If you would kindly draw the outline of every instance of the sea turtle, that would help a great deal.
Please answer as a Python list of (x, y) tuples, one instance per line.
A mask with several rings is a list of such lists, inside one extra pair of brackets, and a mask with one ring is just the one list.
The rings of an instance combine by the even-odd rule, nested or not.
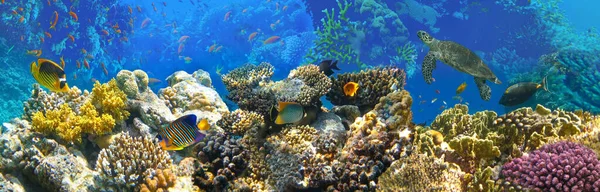
[(483, 61), (474, 52), (463, 46), (455, 42), (449, 41), (441, 41), (434, 38), (425, 31), (419, 30), (416, 35), (430, 48), (423, 61), (422, 66), (422, 73), (426, 82), (429, 84), (433, 83), (432, 72), (436, 67), (437, 59), (459, 71), (472, 75), (479, 90), (480, 96), (482, 99), (488, 101), (491, 97), (491, 90), (489, 86), (485, 84), (486, 80), (493, 82), (497, 84), (501, 84), (501, 82)]

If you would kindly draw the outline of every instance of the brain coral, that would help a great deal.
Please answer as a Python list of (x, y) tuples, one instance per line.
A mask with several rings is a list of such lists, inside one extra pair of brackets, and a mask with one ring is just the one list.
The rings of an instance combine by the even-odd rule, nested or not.
[[(367, 109), (371, 108), (377, 103), (379, 98), (384, 96), (396, 90), (402, 89), (405, 83), (405, 74), (403, 70), (395, 67), (387, 67), (383, 68), (379, 68), (364, 70), (358, 73), (351, 73), (339, 74), (336, 79), (332, 77), (332, 85), (331, 90), (326, 94), (327, 98), (333, 105), (355, 105), (363, 109)], [(346, 96), (343, 90), (344, 85), (349, 82), (354, 82), (359, 84), (359, 85), (356, 95), (353, 97)]]
[(503, 166), (502, 174), (507, 180), (536, 191), (597, 191), (600, 187), (600, 162), (593, 151), (579, 144), (568, 142), (559, 142), (557, 143), (545, 145), (529, 154), (513, 160)]

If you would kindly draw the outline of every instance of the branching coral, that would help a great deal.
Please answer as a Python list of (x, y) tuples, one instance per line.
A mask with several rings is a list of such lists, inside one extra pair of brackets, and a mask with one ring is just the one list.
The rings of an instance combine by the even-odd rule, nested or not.
[(143, 181), (143, 175), (146, 170), (151, 169), (165, 169), (171, 167), (172, 161), (169, 154), (165, 151), (152, 139), (148, 137), (132, 137), (128, 134), (125, 133), (115, 138), (115, 141), (108, 148), (102, 149), (98, 155), (98, 159), (96, 163), (96, 169), (100, 174), (105, 182), (110, 186), (116, 187), (123, 190), (132, 189)]
[(154, 174), (146, 174), (145, 179), (144, 178), (145, 183), (141, 183), (139, 191), (142, 192), (165, 192), (169, 190), (169, 188), (174, 187), (176, 182), (176, 175), (172, 173), (173, 172), (169, 169), (157, 169)]
[[(327, 99), (335, 105), (356, 105), (363, 110), (372, 108), (378, 101), (378, 99), (396, 90), (402, 89), (405, 83), (405, 74), (403, 70), (393, 67), (387, 67), (383, 68), (377, 68), (368, 70), (364, 70), (358, 73), (351, 73), (339, 74), (336, 79), (332, 78), (332, 87), (327, 95)], [(354, 82), (360, 84), (356, 93), (353, 97), (346, 96), (343, 90), (344, 85), (349, 82)]]
[(257, 113), (249, 111), (245, 111), (240, 109), (236, 109), (235, 111), (226, 113), (216, 124), (226, 131), (236, 135), (245, 135), (246, 131), (250, 130), (250, 129), (255, 127), (264, 126), (264, 117)]
[(42, 89), (39, 84), (34, 84), (34, 88), (31, 92), (31, 96), (23, 105), (23, 119), (27, 120), (31, 120), (33, 114), (39, 111), (43, 112), (51, 110), (55, 110), (59, 108), (62, 104), (66, 104), (77, 113), (80, 107), (86, 100), (89, 94), (87, 90), (83, 92), (75, 86), (70, 88), (69, 92), (65, 92), (55, 93), (57, 92), (48, 93)]
[(513, 160), (503, 166), (502, 174), (506, 177), (507, 180), (536, 191), (593, 191), (600, 188), (600, 164), (595, 153), (591, 150), (579, 144), (568, 142), (558, 142), (558, 143), (546, 145), (528, 155)]
[(290, 79), (296, 78), (301, 80), (305, 85), (301, 87), (301, 91), (297, 97), (297, 102), (305, 106), (319, 106), (318, 103), (320, 103), (320, 97), (326, 94), (329, 90), (332, 84), (330, 79), (326, 75), (320, 71), (319, 67), (311, 64), (299, 67), (296, 69), (291, 71), (288, 77)]
[(129, 112), (125, 110), (127, 99), (127, 95), (121, 90), (119, 88), (115, 79), (113, 79), (106, 84), (101, 84), (97, 81), (95, 82), (94, 87), (92, 91), (91, 98), (91, 102), (97, 109), (101, 114), (107, 114), (111, 116), (116, 122), (120, 122), (127, 119), (129, 116)]
[(395, 161), (391, 165), (379, 178), (377, 191), (462, 191), (461, 181), (462, 177), (460, 170), (443, 161), (443, 160), (428, 156), (414, 154)]

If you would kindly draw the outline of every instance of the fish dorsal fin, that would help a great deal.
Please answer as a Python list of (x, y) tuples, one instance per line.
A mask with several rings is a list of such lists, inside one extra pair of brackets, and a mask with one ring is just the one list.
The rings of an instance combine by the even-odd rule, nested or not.
[(292, 102), (285, 102), (279, 101), (278, 104), (278, 111), (280, 112), (284, 109), (289, 105), (294, 105), (298, 103)]
[(35, 61), (33, 62), (32, 62), (30, 66), (31, 66), (30, 69), (31, 74), (35, 76), (33, 77), (36, 77), (39, 71), (39, 67)]
[(201, 121), (197, 123), (197, 126), (199, 130), (204, 131), (208, 130), (210, 129), (210, 125), (207, 119), (202, 119)]
[(196, 119), (197, 119), (196, 115), (192, 114), (191, 114), (184, 116), (180, 118), (180, 120), (181, 122), (186, 124), (190, 126), (196, 125)]

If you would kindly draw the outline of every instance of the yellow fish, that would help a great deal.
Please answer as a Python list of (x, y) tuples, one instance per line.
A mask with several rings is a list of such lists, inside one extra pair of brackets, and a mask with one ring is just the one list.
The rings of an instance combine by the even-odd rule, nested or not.
[(343, 90), (346, 96), (353, 97), (354, 97), (359, 87), (358, 83), (353, 82), (349, 82), (344, 85)]
[(456, 90), (456, 93), (457, 95), (462, 93), (465, 89), (467, 85), (466, 82), (464, 82), (458, 86)]
[(31, 73), (38, 83), (43, 86), (54, 92), (65, 92), (69, 90), (68, 85), (66, 81), (66, 75), (62, 67), (56, 63), (52, 61), (47, 59), (39, 58), (36, 63), (35, 61), (31, 63)]
[(293, 102), (283, 102), (279, 101), (277, 109), (275, 106), (272, 107), (270, 115), (272, 120), (274, 119), (275, 124), (281, 125), (285, 124), (296, 123), (306, 116), (303, 106), (297, 103)]

